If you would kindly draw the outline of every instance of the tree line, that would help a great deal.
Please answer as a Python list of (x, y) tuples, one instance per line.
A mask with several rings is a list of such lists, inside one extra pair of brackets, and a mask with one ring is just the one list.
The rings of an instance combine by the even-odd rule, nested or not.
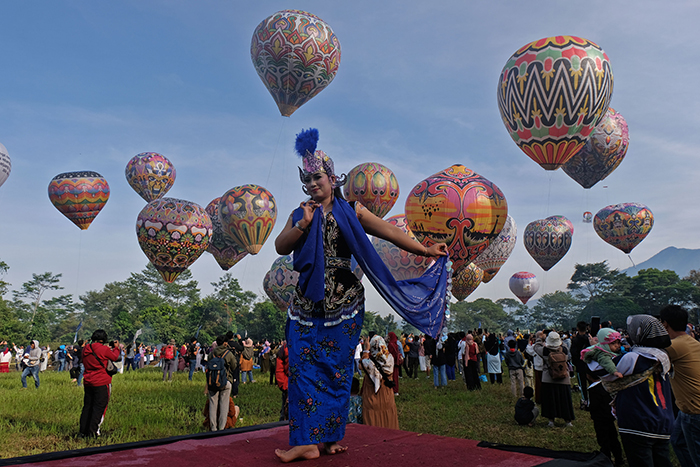
[[(139, 273), (132, 273), (125, 281), (108, 283), (100, 290), (88, 291), (76, 302), (71, 295), (55, 295), (61, 291), (61, 274), (32, 274), (32, 279), (11, 292), (12, 299), (2, 298), (10, 292), (10, 285), (2, 279), (10, 267), (0, 260), (0, 338), (20, 343), (34, 338), (43, 343), (72, 343), (75, 337), (85, 339), (97, 328), (105, 329), (111, 337), (129, 343), (140, 329), (139, 342), (159, 343), (174, 339), (182, 343), (196, 335), (202, 342), (209, 342), (230, 330), (257, 340), (266, 339), (276, 341), (283, 340), (286, 314), (267, 299), (242, 289), (237, 279), (227, 272), (213, 284), (214, 292), (202, 297), (198, 282), (193, 279), (190, 271), (186, 270), (172, 283), (166, 283), (151, 263)], [(498, 332), (508, 329), (570, 329), (580, 320), (590, 321), (591, 316), (599, 316), (617, 327), (624, 327), (627, 315), (643, 313), (655, 314), (667, 304), (677, 304), (688, 308), (692, 323), (698, 322), (700, 306), (700, 271), (693, 270), (683, 280), (671, 270), (645, 269), (632, 277), (609, 268), (606, 262), (577, 265), (566, 290), (542, 295), (531, 307), (511, 298), (504, 298), (494, 301), (484, 298), (451, 304), (447, 330), (454, 331), (482, 328)], [(383, 316), (373, 311), (366, 311), (363, 333), (372, 331), (385, 335), (389, 332), (418, 332), (405, 321), (396, 322), (394, 315)]]

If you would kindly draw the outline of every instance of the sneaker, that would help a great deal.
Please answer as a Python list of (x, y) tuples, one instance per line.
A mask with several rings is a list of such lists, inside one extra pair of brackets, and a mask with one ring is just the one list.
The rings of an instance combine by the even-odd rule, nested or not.
[(573, 424), (571, 422), (567, 422), (565, 426), (566, 427), (573, 427)]
[(555, 426), (553, 421), (552, 421), (550, 421), (547, 426), (550, 428), (556, 427)]

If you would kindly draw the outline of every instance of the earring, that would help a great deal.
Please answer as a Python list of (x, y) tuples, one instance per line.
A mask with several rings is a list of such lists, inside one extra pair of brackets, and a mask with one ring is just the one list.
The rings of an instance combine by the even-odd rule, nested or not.
[(302, 186), (302, 190), (308, 197), (309, 193), (307, 188), (306, 187), (306, 186)]

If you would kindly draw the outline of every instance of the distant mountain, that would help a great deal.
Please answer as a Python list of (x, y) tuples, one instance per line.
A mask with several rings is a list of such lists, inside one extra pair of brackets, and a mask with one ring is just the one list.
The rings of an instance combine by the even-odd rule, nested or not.
[(642, 263), (637, 264), (637, 267), (631, 267), (621, 271), (631, 277), (637, 275), (638, 271), (644, 269), (655, 268), (661, 270), (672, 270), (676, 272), (680, 278), (687, 276), (691, 269), (700, 270), (700, 249), (689, 249), (672, 247), (668, 247)]

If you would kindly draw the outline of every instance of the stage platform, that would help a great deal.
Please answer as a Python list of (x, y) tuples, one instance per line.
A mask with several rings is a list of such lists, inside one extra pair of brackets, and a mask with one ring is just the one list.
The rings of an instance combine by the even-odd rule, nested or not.
[[(182, 466), (211, 467), (236, 466), (256, 467), (281, 466), (280, 462), (274, 454), (275, 448), (285, 448), (288, 444), (288, 427), (284, 422), (188, 436), (44, 454), (19, 458), (0, 459), (0, 465), (24, 465), (30, 467), (84, 467), (105, 466), (112, 467), (157, 466), (177, 467)], [(546, 451), (535, 448), (522, 448), (530, 453), (519, 452), (517, 447), (502, 447), (498, 449), (480, 446), (478, 441), (349, 424), (342, 444), (350, 446), (347, 452), (335, 455), (322, 455), (318, 459), (293, 463), (292, 465), (340, 467), (355, 467), (393, 465), (404, 467), (449, 466), (492, 467), (526, 467), (543, 466), (547, 467), (612, 466), (602, 454), (572, 453), (568, 455), (553, 451)]]

